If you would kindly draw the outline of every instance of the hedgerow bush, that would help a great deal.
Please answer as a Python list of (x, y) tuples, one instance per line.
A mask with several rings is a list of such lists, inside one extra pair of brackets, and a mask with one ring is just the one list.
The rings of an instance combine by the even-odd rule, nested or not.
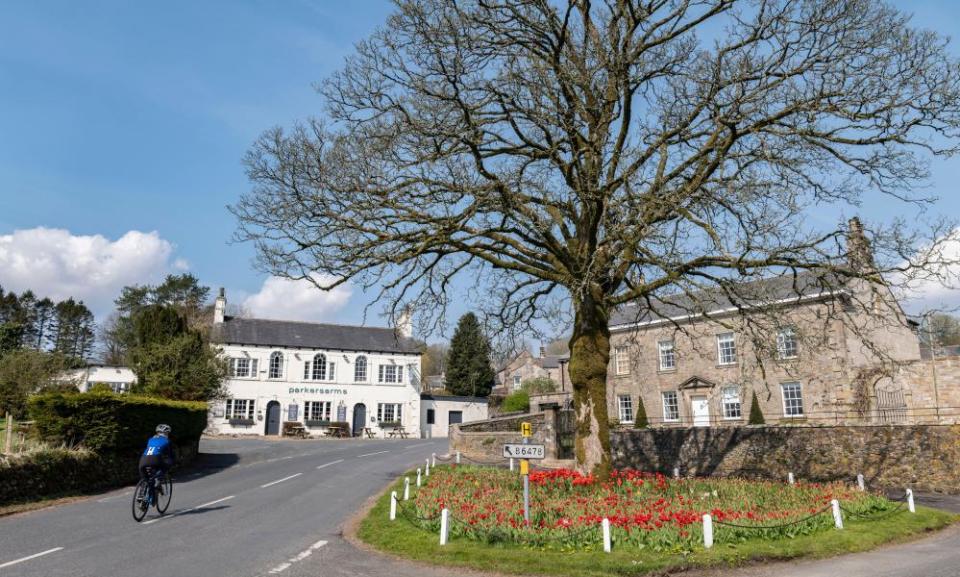
[(154, 398), (103, 392), (77, 393), (56, 392), (33, 396), (28, 402), (28, 410), (36, 432), (40, 439), (52, 445), (64, 445), (68, 447), (84, 447), (101, 455), (126, 455), (140, 451), (159, 423), (166, 423), (173, 428), (172, 440), (179, 446), (194, 445), (199, 439), (207, 423), (207, 404), (199, 402), (172, 401)]
[(84, 449), (47, 448), (4, 459), (0, 457), (0, 505), (74, 493), (83, 493), (114, 487), (135, 481), (138, 476), (136, 461), (115, 456), (103, 456)]
[(504, 398), (501, 409), (504, 413), (523, 411), (528, 411), (530, 406), (529, 395), (526, 391), (517, 391)]

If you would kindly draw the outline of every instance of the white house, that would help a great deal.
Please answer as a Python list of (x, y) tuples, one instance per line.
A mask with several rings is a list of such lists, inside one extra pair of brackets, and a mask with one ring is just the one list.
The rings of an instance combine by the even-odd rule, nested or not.
[(138, 380), (131, 368), (121, 366), (99, 365), (90, 365), (85, 368), (67, 372), (65, 379), (76, 384), (81, 392), (86, 392), (95, 384), (106, 384), (115, 392), (119, 393), (128, 392), (133, 384)]
[(353, 435), (361, 435), (365, 427), (380, 437), (399, 426), (412, 437), (421, 434), (421, 353), (411, 338), (411, 326), (408, 318), (396, 329), (229, 317), (225, 315), (226, 299), (222, 289), (216, 301), (212, 337), (229, 359), (230, 373), (226, 384), (228, 398), (211, 406), (210, 431), (223, 434), (279, 435), (285, 422), (301, 423), (311, 435), (323, 434), (331, 422), (347, 422)]
[(421, 398), (421, 436), (428, 438), (445, 437), (449, 436), (449, 425), (485, 420), (488, 418), (488, 399), (481, 397), (455, 396), (423, 394)]

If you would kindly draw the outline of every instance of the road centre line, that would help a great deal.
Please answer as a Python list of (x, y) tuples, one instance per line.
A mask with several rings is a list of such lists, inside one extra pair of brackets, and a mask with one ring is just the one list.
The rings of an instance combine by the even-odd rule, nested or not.
[(272, 482), (261, 485), (260, 488), (266, 488), (302, 475), (302, 473), (297, 473)]
[(286, 562), (275, 567), (268, 572), (271, 574), (277, 574), (283, 572), (294, 564), (299, 562), (307, 558), (316, 550), (326, 545), (328, 541), (322, 540), (315, 543), (308, 548)]
[(340, 463), (344, 461), (344, 459), (341, 459), (321, 465), (320, 465), (315, 468), (319, 469), (322, 469), (326, 467)]
[(229, 496), (224, 498), (223, 498), (180, 511), (173, 513), (173, 514), (153, 519), (142, 523), (144, 525), (148, 525), (162, 520), (172, 518), (187, 513), (204, 508), (235, 498), (235, 496)]
[(418, 444), (405, 447), (401, 450), (406, 450), (422, 447), (434, 444), (432, 443), (421, 443), (423, 444)]
[(0, 564), (0, 569), (8, 567), (30, 560), (46, 555), (63, 550), (63, 547), (56, 547), (48, 550), (11, 561)]
[(383, 450), (385, 451), (381, 451), (370, 453), (362, 454), (357, 456), (357, 458), (359, 458), (371, 456), (381, 454), (388, 453), (391, 451), (387, 450)]

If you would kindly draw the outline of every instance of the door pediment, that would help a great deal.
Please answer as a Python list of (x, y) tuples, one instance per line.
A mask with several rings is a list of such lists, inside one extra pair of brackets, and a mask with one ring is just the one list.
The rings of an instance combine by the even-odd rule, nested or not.
[(694, 376), (681, 383), (678, 389), (685, 390), (708, 389), (716, 387), (716, 383), (698, 376)]

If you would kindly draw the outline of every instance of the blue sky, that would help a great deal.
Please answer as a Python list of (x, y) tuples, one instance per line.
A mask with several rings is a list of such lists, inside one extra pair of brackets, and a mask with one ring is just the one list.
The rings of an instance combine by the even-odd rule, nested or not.
[[(234, 303), (255, 295), (263, 305), (280, 301), (315, 308), (315, 317), (337, 322), (359, 322), (364, 296), (358, 293), (321, 296), (292, 295), (283, 286), (264, 284), (265, 276), (252, 269), (252, 247), (228, 243), (236, 223), (224, 208), (248, 188), (240, 158), (262, 130), (323, 112), (312, 85), (337, 69), (355, 42), (367, 36), (391, 11), (388, 1), (317, 1), (90, 2), (21, 0), (0, 4), (0, 238), (18, 233), (20, 246), (40, 247), (30, 278), (14, 277), (9, 270), (0, 270), (0, 284), (12, 289), (33, 281), (38, 291), (64, 297), (67, 290), (81, 294), (101, 312), (108, 308), (117, 287), (134, 280), (153, 280), (169, 271), (190, 270), (211, 286), (226, 286)], [(960, 23), (960, 3), (944, 0), (897, 2), (915, 15), (915, 24), (952, 36)], [(935, 163), (930, 192), (942, 198), (935, 212), (960, 215), (960, 198), (954, 185), (960, 178), (960, 158)], [(867, 218), (889, 218), (903, 207), (879, 201), (862, 211)], [(97, 267), (89, 256), (92, 250), (113, 255), (110, 267)], [(39, 227), (69, 230), (69, 235), (32, 231)]]

